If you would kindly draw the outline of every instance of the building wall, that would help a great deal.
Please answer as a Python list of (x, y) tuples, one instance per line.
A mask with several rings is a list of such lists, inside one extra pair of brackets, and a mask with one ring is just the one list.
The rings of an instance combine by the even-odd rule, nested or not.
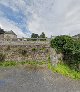
[(11, 34), (4, 34), (4, 39), (8, 41), (9, 40), (16, 40), (17, 39), (17, 35)]

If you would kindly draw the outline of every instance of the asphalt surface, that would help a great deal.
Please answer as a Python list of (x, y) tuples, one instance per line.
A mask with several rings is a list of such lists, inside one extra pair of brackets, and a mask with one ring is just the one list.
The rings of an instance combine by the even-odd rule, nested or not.
[(56, 73), (51, 73), (53, 72), (49, 70), (45, 67), (37, 68), (32, 68), (25, 66), (22, 66), (18, 67), (4, 68), (0, 68), (0, 92), (80, 92), (80, 81), (78, 80), (73, 80), (69, 78), (68, 78)]

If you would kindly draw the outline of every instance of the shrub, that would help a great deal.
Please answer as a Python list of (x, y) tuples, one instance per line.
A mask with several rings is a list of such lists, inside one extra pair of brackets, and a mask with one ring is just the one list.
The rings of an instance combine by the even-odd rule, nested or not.
[(56, 50), (57, 51), (63, 54), (63, 62), (69, 66), (69, 67), (74, 69), (78, 71), (79, 70), (80, 58), (80, 41), (79, 41), (75, 39), (75, 41), (72, 37), (68, 36), (64, 36), (66, 35), (62, 36), (58, 36), (54, 39), (51, 40), (51, 47), (55, 48)]
[(34, 52), (38, 50), (36, 48), (32, 48), (32, 52), (33, 50)]
[(73, 40), (70, 36), (66, 36), (64, 35), (62, 36), (57, 36), (56, 38), (51, 40), (51, 47), (56, 49), (58, 51), (64, 53), (67, 48), (67, 51), (69, 47), (69, 49), (72, 48), (73, 44)]

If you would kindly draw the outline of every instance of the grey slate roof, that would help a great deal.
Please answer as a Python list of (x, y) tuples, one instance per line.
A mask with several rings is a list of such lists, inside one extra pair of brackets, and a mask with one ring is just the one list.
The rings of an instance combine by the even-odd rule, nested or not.
[(5, 31), (5, 34), (11, 34), (16, 35), (12, 30), (10, 31)]

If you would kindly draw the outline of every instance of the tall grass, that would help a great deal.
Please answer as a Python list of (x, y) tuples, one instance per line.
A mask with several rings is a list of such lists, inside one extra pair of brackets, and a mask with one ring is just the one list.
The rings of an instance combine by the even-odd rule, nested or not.
[(80, 79), (80, 72), (74, 71), (76, 70), (71, 70), (68, 66), (62, 63), (57, 64), (54, 68), (49, 62), (48, 67), (48, 68), (52, 70), (54, 72), (56, 72), (69, 77), (75, 79)]
[(32, 61), (25, 61), (21, 62), (9, 61), (3, 61), (5, 62), (0, 62), (0, 66), (3, 67), (7, 67), (21, 65), (25, 65), (25, 64), (34, 66), (43, 65), (47, 65), (49, 69), (53, 71), (54, 72), (60, 73), (61, 74), (65, 76), (67, 76), (74, 79), (80, 79), (80, 72), (74, 71), (76, 70), (71, 70), (68, 66), (62, 63), (60, 63), (55, 66), (53, 66), (50, 62), (40, 61), (42, 62)]

